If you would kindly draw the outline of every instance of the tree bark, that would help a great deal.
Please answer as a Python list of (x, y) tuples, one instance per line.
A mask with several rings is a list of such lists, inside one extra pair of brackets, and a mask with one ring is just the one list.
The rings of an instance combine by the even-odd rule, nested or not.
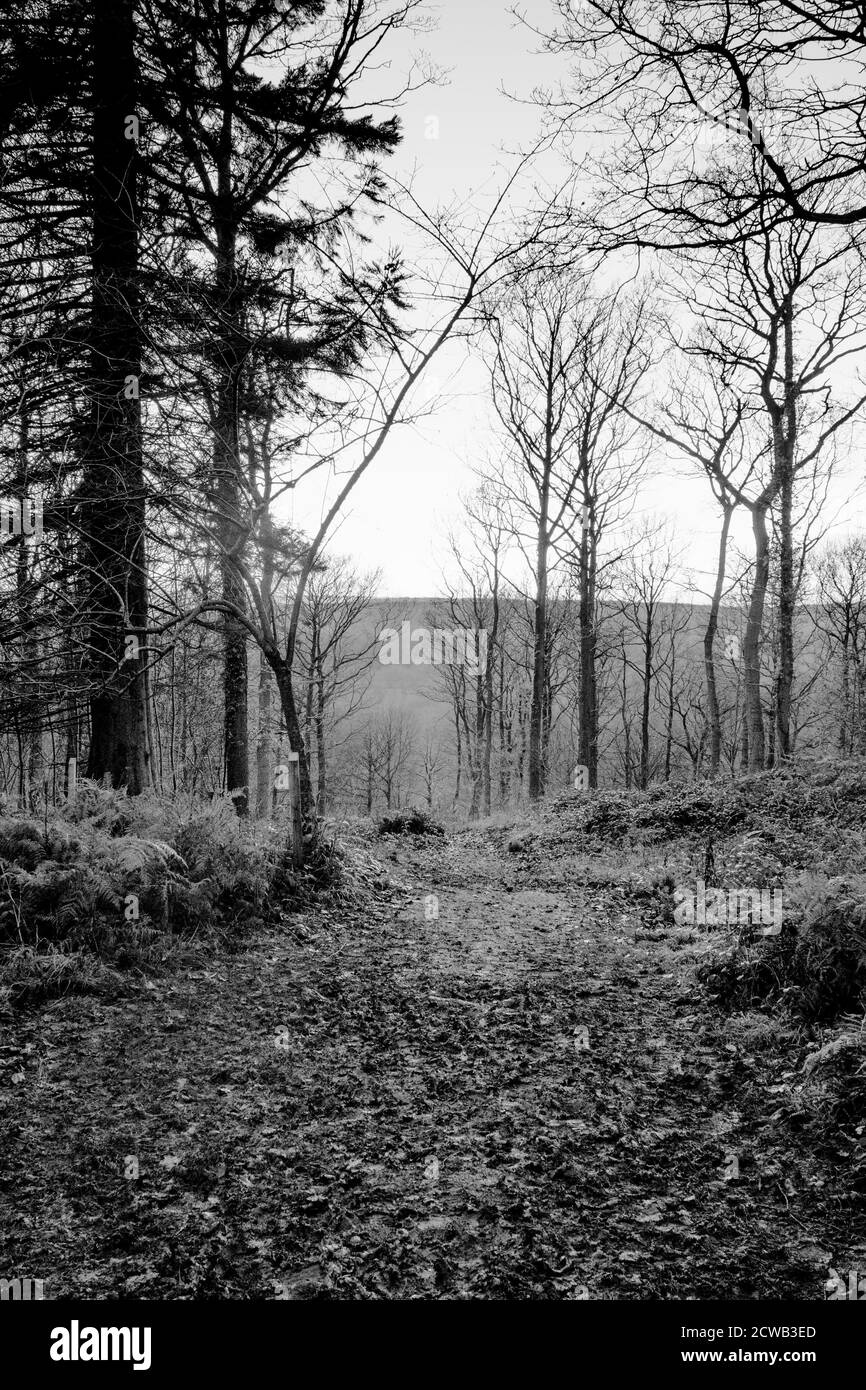
[[(216, 347), (217, 365), (216, 402), (213, 450), (216, 522), (220, 546), (220, 573), (223, 602), (243, 613), (246, 604), (245, 587), (237, 568), (245, 537), (240, 522), (240, 467), (238, 397), (242, 352), (236, 305), (236, 233), (231, 217), (226, 216), (216, 224), (217, 254), (215, 272), (215, 290), (224, 330)], [(239, 617), (231, 611), (223, 613), (224, 773), (226, 790), (232, 795), (238, 816), (245, 817), (248, 811), (249, 778), (247, 682), (248, 678), (247, 631)], [(231, 183), (231, 154), (224, 148), (218, 172), (221, 198), (229, 204)]]
[(789, 295), (785, 300), (783, 308), (784, 398), (781, 415), (774, 419), (776, 469), (780, 496), (779, 519), (779, 666), (775, 692), (775, 744), (773, 761), (789, 759), (791, 751), (790, 727), (792, 690), (794, 677), (794, 638), (793, 629), (795, 604), (792, 523), (795, 454), (798, 432), (798, 397), (794, 348), (793, 305)]
[(751, 772), (763, 770), (765, 757), (765, 738), (760, 679), (760, 641), (769, 571), (770, 552), (766, 520), (766, 503), (752, 508), (752, 526), (755, 543), (755, 569), (747, 618), (743, 652), (745, 679), (745, 713), (748, 749), (748, 767)]
[(301, 793), (301, 806), (302, 816), (306, 817), (310, 815), (314, 802), (307, 758), (291, 678), (291, 671), (287, 663), (276, 649), (267, 646), (266, 655), (275, 676), (290, 747), (293, 751), (299, 753), (299, 773)]
[(595, 575), (596, 541), (592, 533), (591, 511), (588, 524), (582, 528), (579, 573), (579, 642), (580, 664), (579, 713), (579, 763), (587, 768), (590, 789), (598, 786), (598, 722), (595, 619)]
[(720, 772), (722, 736), (720, 712), (715, 669), (714, 648), (726, 572), (726, 561), (728, 538), (734, 507), (729, 504), (724, 504), (722, 528), (720, 533), (717, 572), (703, 644), (707, 705), (710, 728), (710, 775), (715, 778)]
[(639, 786), (641, 790), (647, 789), (649, 778), (649, 756), (650, 712), (652, 681), (653, 653), (652, 648), (652, 620), (648, 611), (646, 617), (646, 626), (643, 639), (644, 655), (642, 678), (641, 735)]
[(325, 713), (326, 703), (325, 698), (324, 673), (320, 648), (317, 640), (317, 655), (315, 671), (316, 682), (315, 729), (317, 764), (317, 783), (316, 806), (318, 815), (324, 816), (326, 812), (327, 798), (327, 775)]
[(536, 567), (536, 596), (534, 614), (532, 696), (530, 711), (529, 750), (529, 800), (537, 800), (544, 794), (545, 776), (543, 745), (543, 720), (546, 680), (547, 634), (548, 618), (548, 543), (549, 474), (546, 474), (542, 489), (537, 534)]
[[(141, 331), (139, 321), (137, 163), (135, 129), (131, 123), (137, 108), (137, 72), (133, 0), (105, 0), (94, 7), (93, 62), (92, 309), (91, 313), (90, 430), (81, 487), (81, 522), (89, 608), (89, 673), (92, 682), (88, 776), (98, 779), (108, 776), (113, 786), (125, 785), (134, 795), (151, 783), (146, 640), (148, 605), (145, 546), (145, 503), (139, 387), (141, 372)], [(126, 641), (128, 634), (137, 640), (137, 649)]]
[(793, 632), (795, 603), (792, 524), (793, 484), (790, 469), (786, 469), (785, 477), (780, 492), (779, 553), (779, 635), (778, 674), (776, 683), (775, 736), (774, 762), (787, 760), (791, 754), (790, 722), (791, 718), (791, 702), (794, 674), (794, 636)]

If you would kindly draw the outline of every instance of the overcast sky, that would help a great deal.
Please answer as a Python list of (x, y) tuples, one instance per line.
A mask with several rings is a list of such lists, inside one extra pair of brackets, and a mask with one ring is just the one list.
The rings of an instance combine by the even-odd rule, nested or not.
[[(438, 68), (449, 70), (443, 84), (408, 94), (401, 109), (404, 141), (389, 166), (404, 178), (414, 171), (416, 191), (426, 206), (482, 197), (501, 183), (503, 165), (511, 163), (506, 152), (529, 145), (540, 127), (537, 110), (528, 102), (508, 97), (528, 98), (535, 85), (554, 85), (567, 74), (560, 57), (542, 53), (540, 41), (514, 17), (504, 0), (446, 0), (429, 8), (437, 26), (427, 34), (403, 34), (387, 49), (392, 70), (379, 74), (383, 88), (390, 88), (418, 55), (426, 55)], [(434, 371), (439, 407), (419, 424), (397, 430), (351, 497), (347, 513), (330, 549), (352, 556), (361, 569), (381, 569), (381, 594), (428, 596), (440, 592), (443, 567), (448, 568), (447, 533), (461, 524), (459, 493), (473, 487), (473, 472), (497, 447), (489, 411), (484, 367), (457, 345), (437, 360)], [(651, 480), (641, 491), (641, 513), (667, 517), (697, 590), (711, 586), (720, 520), (706, 483), (678, 461), (658, 455)], [(859, 509), (847, 501), (853, 484), (840, 479), (831, 496), (828, 515), (838, 515), (841, 530), (850, 529)], [(294, 521), (309, 528), (317, 522), (323, 500), (309, 487), (295, 502)], [(544, 28), (554, 11), (548, 0), (527, 0), (520, 8)], [(751, 549), (748, 517), (736, 521), (733, 539), (747, 551)]]

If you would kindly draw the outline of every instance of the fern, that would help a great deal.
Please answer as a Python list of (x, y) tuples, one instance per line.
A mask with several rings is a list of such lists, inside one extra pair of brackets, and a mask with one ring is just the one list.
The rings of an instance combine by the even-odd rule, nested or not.
[(96, 858), (100, 861), (110, 860), (124, 873), (131, 873), (153, 867), (155, 863), (165, 869), (186, 875), (188, 871), (187, 864), (180, 854), (170, 845), (164, 841), (154, 840), (128, 836), (123, 838), (98, 845)]
[(816, 1052), (807, 1057), (803, 1068), (804, 1074), (808, 1075), (817, 1068), (843, 1053), (858, 1050), (866, 1052), (866, 1015), (847, 1013), (840, 1017), (840, 1030), (834, 1038), (827, 1042)]
[(77, 926), (87, 926), (92, 929), (102, 914), (110, 914), (115, 916), (120, 912), (122, 901), (121, 897), (107, 881), (82, 876), (80, 884), (59, 905), (56, 912), (56, 923), (63, 937)]

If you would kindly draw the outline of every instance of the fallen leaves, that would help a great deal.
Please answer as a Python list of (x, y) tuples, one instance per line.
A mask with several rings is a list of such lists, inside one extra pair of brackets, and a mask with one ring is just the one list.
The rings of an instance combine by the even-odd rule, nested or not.
[[(287, 919), (240, 953), (162, 979), (110, 1009), (103, 1001), (64, 1000), (19, 1024), (20, 1038), (4, 1055), (0, 1104), (18, 1125), (6, 1169), (19, 1201), (8, 1258), (52, 1276), (52, 1293), (157, 1297), (388, 1298), (565, 1298), (753, 1296), (820, 1297), (828, 1267), (845, 1268), (832, 1164), (807, 1150), (788, 1124), (795, 1075), (790, 1057), (765, 1038), (756, 1062), (745, 1030), (735, 1046), (684, 976), (688, 942), (636, 939), (644, 902), (532, 835), (511, 858), (500, 835), (471, 832), (412, 854), (411, 885), (382, 880), (377, 860), (365, 866), (346, 904)], [(725, 1152), (756, 1155), (734, 1184), (724, 1180)], [(441, 911), (434, 921), (416, 909), (434, 883)], [(123, 1179), (124, 1154), (140, 1156), (139, 1178)], [(44, 1090), (25, 1085), (33, 1068)], [(799, 1143), (802, 1173), (790, 1157)]]

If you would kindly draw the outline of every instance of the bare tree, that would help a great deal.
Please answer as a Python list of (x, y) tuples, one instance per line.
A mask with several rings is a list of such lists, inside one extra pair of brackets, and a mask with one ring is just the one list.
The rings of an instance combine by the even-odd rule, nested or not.
[[(794, 672), (794, 607), (795, 603), (793, 519), (794, 492), (800, 480), (829, 465), (828, 445), (862, 411), (866, 394), (852, 390), (843, 404), (831, 376), (834, 367), (863, 350), (862, 310), (866, 288), (859, 263), (845, 236), (821, 247), (814, 228), (765, 228), (761, 239), (696, 259), (691, 265), (691, 308), (702, 320), (701, 330), (681, 345), (684, 354), (709, 365), (722, 408), (713, 446), (701, 421), (686, 428), (682, 413), (675, 428), (651, 421), (654, 432), (702, 464), (722, 505), (735, 502), (750, 511), (755, 547), (752, 590), (744, 646), (750, 768), (764, 767), (766, 746), (760, 687), (760, 640), (770, 569), (770, 533), (767, 518), (779, 498), (780, 623), (775, 728), (776, 755), (784, 759), (790, 752), (790, 703)], [(769, 439), (759, 451), (730, 450), (743, 418), (751, 412), (740, 404), (745, 399), (759, 405)]]
[(579, 422), (573, 465), (579, 477), (580, 524), (579, 545), (575, 545), (575, 524), (567, 525), (572, 554), (578, 553), (580, 683), (579, 688), (578, 761), (588, 769), (589, 786), (597, 787), (599, 726), (598, 703), (599, 628), (602, 611), (600, 600), (608, 575), (622, 559), (622, 551), (604, 546), (628, 512), (647, 462), (646, 442), (629, 411), (645, 379), (649, 364), (647, 344), (651, 318), (643, 297), (622, 305), (614, 294), (586, 308), (581, 320), (579, 365), (572, 382), (572, 408)]
[(839, 688), (836, 697), (837, 721), (837, 748), (843, 756), (866, 753), (866, 537), (855, 535), (839, 543), (827, 546), (818, 559), (815, 570), (818, 605), (813, 617), (816, 625), (825, 638), (830, 659), (838, 669)]
[(866, 220), (866, 185), (861, 72), (866, 42), (861, 6), (848, 0), (776, 0), (769, 6), (744, 0), (682, 0), (661, 10), (654, 0), (559, 0), (560, 27), (547, 37), (551, 47), (578, 62), (577, 79), (547, 105), (558, 120), (606, 116), (616, 146), (594, 165), (602, 179), (594, 210), (609, 236), (641, 245), (706, 244), (747, 236), (756, 210), (774, 224), (793, 219), (801, 224), (850, 225)]
[[(674, 371), (666, 394), (661, 399), (656, 416), (646, 420), (647, 427), (658, 437), (696, 463), (707, 479), (722, 516), (715, 573), (703, 643), (706, 698), (710, 738), (710, 775), (717, 776), (721, 765), (722, 729), (716, 670), (715, 644), (726, 583), (730, 527), (741, 494), (753, 475), (764, 446), (753, 425), (759, 407), (732, 387), (725, 369), (720, 370), (711, 359), (693, 355), (690, 372)], [(737, 481), (737, 491), (725, 485), (725, 480)]]
[[(649, 785), (651, 770), (651, 713), (656, 693), (656, 682), (663, 669), (662, 638), (667, 635), (671, 642), (679, 625), (677, 613), (666, 596), (676, 573), (676, 559), (669, 540), (658, 523), (649, 523), (628, 558), (622, 573), (623, 598), (621, 609), (622, 621), (622, 697), (627, 766), (631, 757), (631, 726), (625, 715), (627, 696), (626, 671), (630, 670), (637, 676), (639, 687), (640, 729), (636, 784), (643, 790)], [(668, 663), (673, 674), (674, 668), (669, 656)]]
[(444, 759), (441, 742), (428, 734), (425, 741), (421, 762), (421, 768), (423, 777), (425, 801), (429, 809), (433, 809), (438, 776), (442, 769)]
[(508, 623), (507, 591), (502, 572), (509, 542), (507, 522), (489, 490), (482, 487), (463, 501), (467, 522), (464, 535), (449, 537), (453, 573), (444, 577), (445, 597), (435, 604), (431, 613), (433, 624), (475, 634), (473, 650), (477, 663), (439, 666), (437, 685), (447, 691), (458, 730), (460, 763), (467, 762), (471, 781), (470, 819), (490, 814), (494, 736), (497, 712), (501, 715), (501, 678), (498, 686), (496, 677), (503, 667), (503, 638)]
[(328, 756), (330, 743), (340, 729), (361, 707), (372, 677), (372, 670), (379, 650), (375, 634), (364, 636), (360, 628), (362, 618), (369, 610), (380, 574), (360, 575), (348, 559), (339, 557), (324, 564), (320, 572), (312, 576), (307, 591), (299, 640), (299, 682), (305, 683), (306, 691), (303, 697), (305, 740), (307, 749), (315, 749), (316, 767), (316, 808), (319, 815), (324, 815), (328, 806)]
[(372, 727), (369, 753), (372, 776), (378, 783), (388, 809), (395, 804), (399, 805), (406, 777), (413, 770), (417, 735), (415, 721), (404, 712), (390, 709), (376, 717)]
[[(588, 303), (588, 285), (569, 274), (551, 272), (525, 276), (488, 308), (488, 330), (491, 343), (491, 398), (507, 449), (494, 480), (503, 505), (516, 519), (515, 532), (530, 566), (534, 588), (532, 691), (529, 736), (529, 796), (537, 800), (545, 786), (545, 699), (548, 677), (550, 575), (553, 565), (580, 546), (582, 657), (585, 696), (581, 739), (588, 765), (596, 768), (597, 725), (594, 682), (594, 624), (599, 540), (633, 486), (637, 471), (629, 452), (635, 429), (621, 414), (622, 405), (633, 398), (646, 366), (642, 307), (618, 314), (614, 297)], [(588, 517), (578, 543), (576, 517)]]

